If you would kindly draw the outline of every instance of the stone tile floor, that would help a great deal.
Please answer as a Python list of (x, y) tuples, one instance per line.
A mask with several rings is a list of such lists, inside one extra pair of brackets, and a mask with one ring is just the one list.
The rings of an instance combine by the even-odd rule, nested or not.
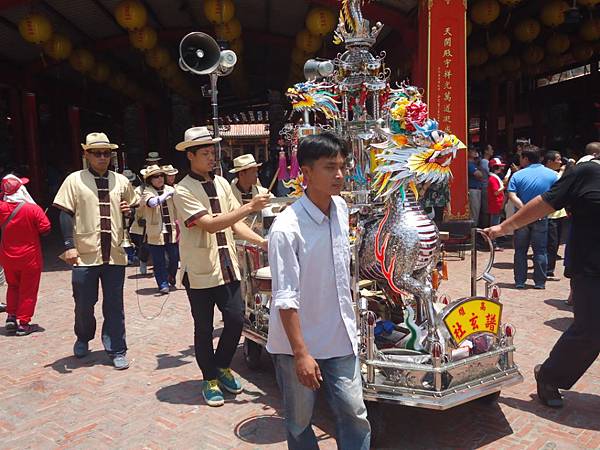
[[(245, 381), (245, 391), (236, 397), (228, 396), (224, 408), (210, 408), (204, 405), (200, 393), (200, 374), (193, 356), (193, 329), (185, 291), (172, 292), (160, 316), (152, 320), (143, 318), (158, 314), (165, 297), (156, 297), (153, 277), (137, 277), (135, 267), (128, 268), (125, 290), (130, 369), (122, 372), (113, 371), (98, 338), (91, 342), (92, 354), (83, 360), (72, 358), (73, 330), (73, 307), (69, 271), (58, 263), (52, 263), (43, 276), (35, 319), (45, 330), (25, 337), (6, 336), (0, 325), (0, 449), (86, 448), (163, 449), (286, 449), (281, 406), (272, 368), (266, 357), (261, 371), (251, 371), (246, 367), (240, 350), (232, 365)], [(398, 449), (437, 448), (521, 448), (546, 449), (600, 448), (600, 365), (597, 361), (571, 391), (566, 393), (566, 407), (560, 411), (542, 407), (537, 400), (532, 372), (534, 365), (544, 360), (556, 339), (572, 320), (572, 311), (563, 303), (569, 292), (567, 280), (548, 282), (546, 291), (533, 290), (532, 285), (522, 292), (512, 289), (512, 250), (497, 255), (494, 272), (503, 291), (504, 319), (517, 326), (515, 358), (525, 377), (525, 383), (504, 390), (497, 404), (470, 403), (445, 412), (386, 406), (386, 434), (381, 448)], [(468, 295), (469, 261), (451, 261), (450, 279), (440, 290), (455, 298)], [(321, 449), (336, 449), (329, 411), (322, 401), (315, 418)], [(217, 314), (215, 325), (217, 336), (221, 323)]]

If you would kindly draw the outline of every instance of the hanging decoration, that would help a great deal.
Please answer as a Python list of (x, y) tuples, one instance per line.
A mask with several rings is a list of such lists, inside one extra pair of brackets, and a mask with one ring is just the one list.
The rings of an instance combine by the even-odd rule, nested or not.
[(540, 19), (543, 24), (549, 27), (555, 28), (563, 24), (565, 20), (565, 14), (569, 9), (569, 5), (565, 1), (561, 0), (552, 0), (552, 1), (544, 5), (540, 14)]
[(138, 29), (130, 31), (129, 36), (130, 42), (132, 46), (142, 51), (147, 51), (152, 49), (156, 46), (158, 38), (156, 32), (153, 28), (149, 26), (145, 26), (145, 27)]
[(334, 29), (337, 23), (336, 17), (332, 11), (323, 7), (315, 7), (309, 11), (305, 22), (307, 30), (313, 35), (322, 37), (334, 31)]
[(499, 34), (492, 36), (489, 40), (487, 44), (487, 48), (490, 53), (491, 54), (497, 57), (504, 55), (508, 52), (511, 46), (510, 38), (504, 34)]
[(539, 63), (543, 60), (544, 56), (544, 50), (540, 46), (536, 45), (530, 45), (524, 49), (521, 55), (522, 60), (529, 65), (534, 65)]
[(229, 22), (231, 20), (232, 20), (235, 14), (235, 6), (232, 0), (206, 0), (204, 3), (204, 13), (206, 17), (212, 24), (217, 25)]
[(44, 52), (53, 59), (57, 61), (65, 60), (71, 55), (72, 49), (72, 43), (68, 38), (61, 34), (55, 34), (43, 45)]
[(313, 54), (319, 50), (322, 45), (322, 41), (319, 37), (312, 34), (307, 30), (303, 29), (297, 34), (296, 39), (296, 46), (304, 52), (309, 54)]
[(471, 19), (477, 24), (483, 26), (487, 26), (494, 22), (498, 17), (500, 13), (500, 6), (496, 0), (478, 0), (471, 6)]
[(537, 38), (540, 33), (541, 29), (541, 25), (537, 20), (533, 19), (524, 19), (517, 23), (514, 30), (514, 34), (517, 40), (521, 42), (528, 43), (533, 41)]
[(21, 35), (26, 41), (35, 44), (42, 44), (50, 40), (53, 33), (53, 28), (51, 22), (43, 15), (36, 13), (30, 13), (19, 21), (18, 28)]
[(123, 0), (115, 7), (115, 17), (120, 26), (130, 31), (143, 28), (147, 22), (147, 12), (142, 3), (137, 0)]
[(95, 59), (93, 55), (88, 49), (79, 48), (72, 51), (69, 60), (70, 65), (77, 71), (81, 73), (86, 73), (90, 71), (94, 66)]
[(570, 41), (569, 37), (565, 34), (559, 33), (555, 33), (547, 40), (546, 45), (546, 49), (549, 54), (559, 55), (565, 53), (569, 49), (570, 45)]

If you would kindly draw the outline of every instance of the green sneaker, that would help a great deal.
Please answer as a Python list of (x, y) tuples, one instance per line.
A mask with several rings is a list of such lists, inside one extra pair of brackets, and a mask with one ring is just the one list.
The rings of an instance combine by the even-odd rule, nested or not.
[(219, 383), (224, 389), (233, 394), (238, 394), (242, 392), (242, 387), (240, 381), (234, 375), (230, 368), (224, 369), (218, 369), (219, 373), (218, 378), (217, 377)]
[(217, 406), (223, 406), (224, 402), (223, 394), (219, 387), (219, 382), (215, 379), (212, 380), (204, 381), (202, 389), (202, 395), (206, 403), (210, 406), (216, 407)]

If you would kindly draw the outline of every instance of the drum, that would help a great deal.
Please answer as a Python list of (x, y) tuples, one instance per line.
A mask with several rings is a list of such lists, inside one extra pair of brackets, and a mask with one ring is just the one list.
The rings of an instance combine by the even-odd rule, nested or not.
[(265, 293), (270, 294), (272, 287), (271, 280), (272, 282), (270, 267), (266, 267), (260, 268), (251, 274), (251, 280), (254, 293)]

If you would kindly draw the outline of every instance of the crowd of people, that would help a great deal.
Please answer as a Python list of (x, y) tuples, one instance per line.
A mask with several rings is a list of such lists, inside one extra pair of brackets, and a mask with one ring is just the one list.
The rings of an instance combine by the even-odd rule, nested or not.
[[(272, 301), (267, 350), (271, 352), (285, 408), (288, 446), (294, 450), (318, 447), (311, 423), (317, 390), (323, 386), (335, 418), (338, 444), (345, 449), (369, 449), (370, 427), (362, 394), (356, 323), (350, 285), (350, 257), (348, 209), (341, 197), (347, 151), (344, 142), (330, 132), (301, 139), (297, 156), (305, 180), (305, 194), (279, 215), (266, 238), (254, 232), (245, 219), (267, 207), (273, 195), (256, 179), (260, 165), (251, 154), (235, 158), (228, 172), (235, 177), (231, 182), (215, 173), (215, 145), (219, 142), (205, 126), (189, 128), (175, 150), (184, 152), (189, 163), (189, 173), (176, 183), (178, 172), (172, 165), (159, 165), (160, 155), (150, 154), (139, 179), (130, 169), (119, 173), (109, 170), (112, 152), (118, 147), (103, 133), (90, 133), (82, 146), (87, 168), (69, 174), (58, 190), (53, 205), (60, 210), (59, 224), (63, 239), (63, 260), (72, 266), (72, 285), (74, 301), (74, 357), (85, 358), (97, 330), (94, 308), (102, 284), (102, 343), (116, 370), (128, 369), (123, 292), (126, 266), (138, 259), (145, 274), (149, 256), (152, 260), (158, 293), (167, 294), (177, 286), (185, 287), (193, 320), (195, 357), (203, 376), (202, 395), (208, 406), (224, 405), (223, 390), (236, 394), (242, 391), (242, 383), (229, 367), (241, 337), (245, 309), (241, 293), (241, 276), (234, 237), (254, 244), (268, 252), (272, 281)], [(592, 299), (600, 287), (600, 241), (592, 239), (600, 212), (600, 143), (594, 142), (585, 147), (588, 154), (572, 167), (557, 151), (546, 151), (527, 143), (518, 148), (518, 163), (497, 157), (489, 145), (481, 156), (470, 148), (468, 167), (469, 199), (473, 223), (483, 227), (497, 245), (499, 237), (513, 233), (515, 288), (524, 289), (527, 277), (527, 252), (531, 245), (534, 255), (534, 288), (544, 289), (547, 280), (555, 279), (556, 254), (564, 228), (567, 237), (566, 274), (570, 277), (576, 320), (557, 343), (546, 362), (535, 369), (539, 399), (549, 406), (563, 406), (559, 389), (569, 389), (600, 354), (598, 335), (599, 304)], [(32, 322), (42, 269), (41, 236), (51, 231), (49, 219), (26, 191), (27, 179), (9, 175), (2, 179), (0, 264), (4, 267), (8, 284), (5, 332), (23, 336), (39, 330)], [(424, 200), (439, 221), (447, 195), (447, 186), (423, 186)], [(225, 322), (216, 350), (213, 346), (214, 306), (219, 309)], [(570, 217), (570, 230), (563, 222)]]

